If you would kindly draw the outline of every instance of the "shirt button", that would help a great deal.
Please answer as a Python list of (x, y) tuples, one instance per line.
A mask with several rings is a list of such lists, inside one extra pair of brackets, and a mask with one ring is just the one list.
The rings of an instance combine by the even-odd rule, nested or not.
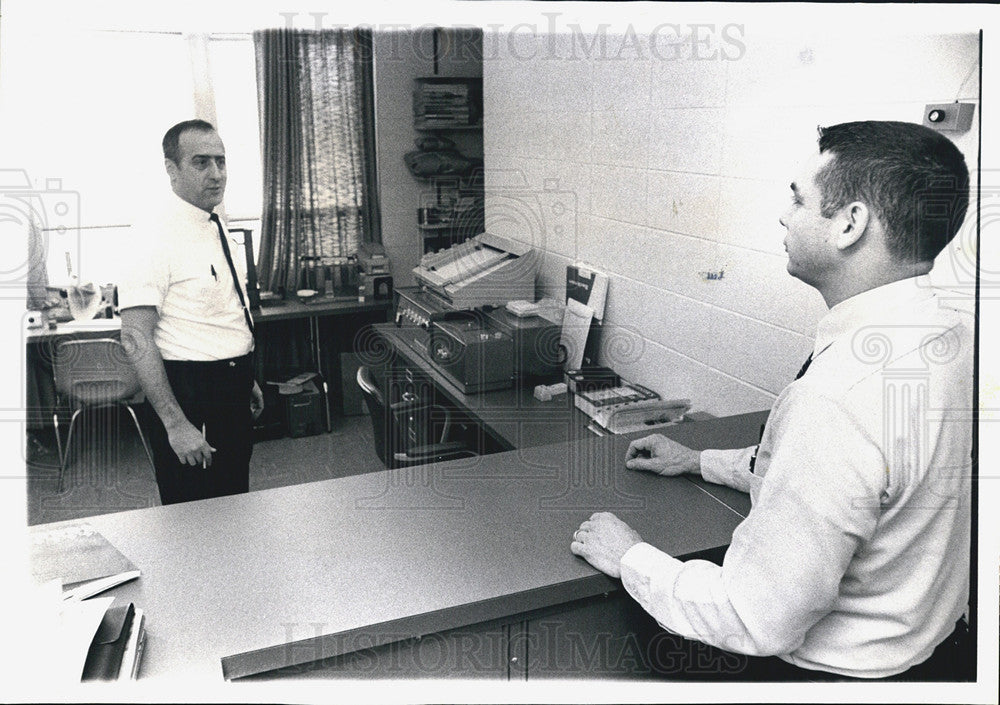
[(228, 362), (229, 367), (235, 367), (235, 361), (232, 361), (232, 360)]

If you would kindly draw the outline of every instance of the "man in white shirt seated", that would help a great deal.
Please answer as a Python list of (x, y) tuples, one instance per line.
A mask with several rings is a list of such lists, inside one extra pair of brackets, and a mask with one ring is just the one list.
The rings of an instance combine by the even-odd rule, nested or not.
[(735, 531), (721, 567), (702, 559), (682, 562), (645, 543), (637, 533), (610, 513), (596, 513), (574, 533), (571, 550), (605, 573), (621, 578), (628, 593), (669, 632), (747, 657), (735, 678), (767, 680), (849, 678), (918, 680), (959, 679), (970, 575), (973, 345), (973, 320), (934, 295), (927, 276), (936, 257), (961, 227), (968, 204), (969, 178), (963, 155), (949, 140), (927, 127), (899, 122), (856, 122), (820, 129), (819, 148), (791, 186), (793, 203), (779, 221), (785, 226), (789, 273), (820, 291), (830, 309), (818, 325), (814, 349), (801, 375), (778, 396), (757, 448), (693, 451), (656, 434), (631, 443), (625, 467), (671, 476), (689, 472), (751, 494), (752, 510)]
[(224, 144), (212, 125), (198, 119), (174, 125), (163, 137), (164, 162), (173, 192), (161, 210), (134, 228), (136, 236), (119, 288), (123, 343), (149, 403), (143, 406), (143, 423), (150, 439), (161, 502), (166, 504), (248, 492), (253, 420), (263, 409), (262, 393), (253, 376), (253, 322), (247, 307), (242, 272), (238, 269), (226, 227), (214, 210), (223, 200), (227, 178)]

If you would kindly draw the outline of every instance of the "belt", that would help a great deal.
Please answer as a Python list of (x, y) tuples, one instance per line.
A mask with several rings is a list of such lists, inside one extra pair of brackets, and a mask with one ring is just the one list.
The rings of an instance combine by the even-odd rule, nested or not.
[(202, 361), (182, 360), (164, 360), (164, 364), (170, 366), (182, 366), (191, 369), (196, 369), (209, 371), (220, 370), (231, 368), (235, 368), (251, 362), (253, 353), (251, 352), (238, 357), (215, 360)]

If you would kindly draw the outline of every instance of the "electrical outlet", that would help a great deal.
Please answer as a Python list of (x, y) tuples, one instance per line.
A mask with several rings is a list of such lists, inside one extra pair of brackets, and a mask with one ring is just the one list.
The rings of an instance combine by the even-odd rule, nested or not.
[(923, 125), (942, 132), (967, 132), (971, 127), (975, 104), (954, 102), (941, 104), (929, 104), (925, 106), (923, 117)]

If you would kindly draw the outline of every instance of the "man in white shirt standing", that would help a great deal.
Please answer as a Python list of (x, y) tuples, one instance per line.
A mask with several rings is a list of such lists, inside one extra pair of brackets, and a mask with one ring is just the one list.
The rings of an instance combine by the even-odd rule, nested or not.
[(136, 228), (137, 236), (124, 279), (119, 284), (123, 344), (136, 371), (148, 402), (142, 418), (153, 452), (157, 483), (163, 505), (248, 491), (253, 419), (263, 410), (263, 397), (253, 375), (252, 352), (254, 346), (253, 325), (241, 276), (235, 265), (228, 233), (214, 209), (223, 201), (227, 177), (224, 145), (211, 123), (193, 119), (174, 126), (163, 137), (163, 154), (173, 193), (162, 211)]
[(818, 325), (814, 349), (799, 377), (779, 394), (757, 448), (695, 452), (656, 434), (630, 443), (625, 467), (669, 476), (690, 473), (750, 493), (753, 508), (735, 531), (721, 567), (701, 559), (682, 562), (643, 542), (637, 533), (610, 513), (596, 513), (575, 531), (570, 549), (603, 572), (622, 579), (625, 588), (666, 630), (724, 651), (752, 656), (738, 679), (892, 678), (910, 680), (958, 679), (970, 579), (973, 339), (972, 316), (949, 308), (932, 290), (926, 273), (962, 224), (968, 204), (969, 178), (963, 155), (949, 140), (927, 127), (900, 122), (856, 122), (820, 129), (819, 148), (791, 186), (793, 203), (779, 221), (785, 226), (789, 273), (820, 291), (830, 309)]

